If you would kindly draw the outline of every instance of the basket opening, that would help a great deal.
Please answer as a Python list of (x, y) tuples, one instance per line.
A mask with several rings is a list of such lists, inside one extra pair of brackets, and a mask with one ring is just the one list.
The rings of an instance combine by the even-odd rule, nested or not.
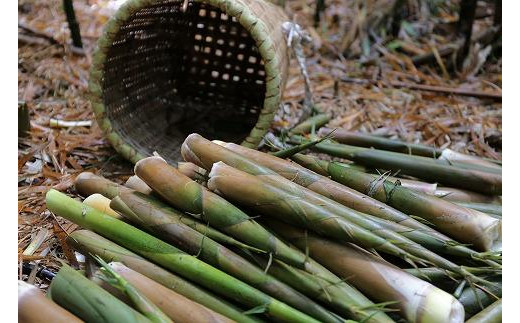
[(262, 58), (253, 39), (235, 18), (210, 5), (196, 2), (189, 3), (186, 12), (181, 12), (182, 1), (167, 1), (140, 9), (122, 24), (112, 43), (104, 64), (103, 97), (107, 115), (115, 131), (143, 153), (152, 154), (154, 150), (171, 161), (180, 160), (180, 144), (189, 133), (196, 132), (208, 138), (239, 142), (244, 140), (256, 123), (264, 102), (266, 74)]

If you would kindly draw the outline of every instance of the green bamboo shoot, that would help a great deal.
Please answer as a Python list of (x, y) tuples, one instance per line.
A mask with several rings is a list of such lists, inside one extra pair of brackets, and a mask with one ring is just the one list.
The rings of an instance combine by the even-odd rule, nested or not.
[(276, 232), (293, 243), (302, 250), (308, 250), (310, 256), (316, 259), (338, 275), (346, 279), (376, 301), (385, 302), (397, 302), (389, 306), (399, 309), (399, 314), (410, 322), (464, 322), (464, 310), (462, 305), (451, 295), (422, 280), (417, 278), (361, 249), (346, 245), (341, 245), (332, 241), (309, 234), (304, 231), (279, 222), (268, 221), (269, 225)]
[(329, 172), (333, 179), (372, 197), (406, 213), (417, 215), (434, 224), (437, 229), (462, 242), (471, 244), (477, 249), (482, 251), (501, 250), (501, 221), (481, 212), (459, 206), (439, 198), (413, 191), (386, 180), (375, 180), (367, 174), (350, 169), (333, 162), (329, 166)]
[(133, 212), (130, 216), (130, 220), (154, 233), (164, 241), (178, 247), (185, 252), (196, 256), (203, 261), (229, 274), (279, 300), (311, 316), (324, 322), (339, 322), (338, 318), (311, 300), (284, 283), (267, 274), (238, 255), (210, 238), (191, 228), (180, 221), (182, 215), (174, 213), (164, 207), (160, 208), (148, 202), (135, 193), (122, 192), (119, 196), (124, 204)]
[(51, 189), (46, 196), (47, 206), (51, 212), (68, 219), (85, 228), (94, 230), (111, 240), (124, 246), (159, 264), (212, 290), (228, 297), (244, 305), (256, 308), (261, 306), (264, 312), (275, 319), (286, 321), (315, 322), (312, 318), (265, 294), (211, 266), (150, 235), (127, 224), (74, 200), (55, 190)]
[[(155, 281), (169, 289), (183, 296), (231, 319), (238, 322), (254, 323), (259, 321), (253, 317), (242, 314), (242, 310), (227, 302), (219, 299), (217, 296), (172, 273), (165, 270), (148, 261), (134, 253), (114, 243), (91, 231), (85, 230), (79, 230), (70, 234), (67, 240), (68, 243), (83, 254), (93, 254), (98, 255), (107, 262), (117, 261), (122, 263), (137, 272)], [(211, 313), (206, 313), (216, 322), (228, 322), (219, 316), (216, 316)], [(191, 302), (185, 304), (181, 303), (180, 305), (189, 308)]]
[(121, 301), (64, 263), (61, 269), (53, 280), (49, 288), (50, 298), (61, 306), (87, 322), (111, 322), (115, 323), (120, 322), (150, 322), (150, 320)]
[(441, 163), (438, 160), (392, 152), (330, 143), (320, 143), (313, 147), (320, 151), (335, 156), (348, 159), (357, 163), (376, 168), (380, 168), (395, 171), (420, 178), (429, 181), (441, 183), (446, 185), (470, 190), (486, 194), (501, 195), (502, 189), (502, 178), (501, 174), (496, 172), (493, 168), (484, 170), (474, 167), (465, 166), (466, 168), (459, 167), (445, 163)]
[(113, 182), (109, 180), (89, 172), (84, 172), (76, 177), (74, 185), (79, 194), (86, 197), (96, 193), (98, 193), (110, 199), (118, 195), (120, 191), (128, 190), (128, 188)]

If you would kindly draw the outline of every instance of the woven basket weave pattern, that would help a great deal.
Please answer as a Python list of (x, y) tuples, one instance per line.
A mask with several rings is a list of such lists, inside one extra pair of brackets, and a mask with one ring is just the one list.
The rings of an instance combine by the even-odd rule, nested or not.
[(129, 0), (107, 24), (104, 34), (99, 41), (91, 72), (91, 82), (92, 104), (99, 123), (113, 146), (125, 157), (134, 162), (156, 151), (170, 161), (178, 160), (180, 144), (187, 134), (196, 132), (223, 140), (236, 141), (244, 140), (244, 145), (255, 146), (268, 129), (279, 103), (287, 71), (287, 49), (280, 25), (287, 20), (281, 9), (261, 0), (198, 1), (189, 3), (186, 12), (181, 12), (182, 2), (172, 1)]

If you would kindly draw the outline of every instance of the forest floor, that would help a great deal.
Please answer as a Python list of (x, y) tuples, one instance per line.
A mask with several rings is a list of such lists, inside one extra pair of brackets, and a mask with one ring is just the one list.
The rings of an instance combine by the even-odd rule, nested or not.
[[(450, 68), (452, 57), (435, 55), (425, 64), (419, 64), (417, 57), (430, 53), (443, 53), (446, 48), (457, 46), (454, 27), (458, 19), (456, 1), (438, 1), (435, 9), (407, 5), (407, 19), (397, 24), (395, 36), (389, 36), (392, 13), (387, 10), (393, 1), (328, 1), (319, 23), (315, 25), (315, 1), (301, 1), (287, 0), (285, 7), (291, 19), (306, 29), (313, 38), (305, 49), (314, 102), (324, 111), (333, 115), (328, 126), (376, 134), (409, 142), (426, 144), (501, 160), (502, 114), (501, 100), (487, 98), (487, 94), (501, 94), (502, 65), (500, 39), (491, 46), (472, 45), (465, 67), (456, 73)], [(44, 195), (51, 187), (77, 197), (73, 185), (75, 177), (83, 171), (94, 172), (122, 184), (133, 172), (132, 165), (121, 157), (109, 146), (95, 120), (88, 98), (89, 69), (97, 38), (101, 35), (104, 25), (115, 10), (114, 1), (75, 0), (74, 5), (84, 44), (84, 55), (75, 54), (71, 49), (69, 30), (60, 1), (39, 1), (19, 0), (19, 54), (18, 68), (19, 100), (26, 102), (30, 115), (31, 130), (28, 136), (18, 139), (18, 245), (20, 277), (45, 289), (49, 282), (22, 270), (23, 262), (39, 265), (55, 272), (62, 260), (68, 261), (73, 256), (63, 238), (75, 229), (75, 225), (55, 216), (45, 209)], [(289, 127), (298, 120), (304, 97), (303, 78), (293, 56), (283, 100), (284, 105), (272, 127)], [(480, 4), (472, 33), (478, 36), (493, 26), (493, 7), (488, 4)], [(435, 92), (409, 89), (414, 84), (428, 85), (445, 89), (456, 88), (475, 92), (472, 96), (453, 95), (447, 92)], [(92, 122), (89, 126), (67, 127), (51, 127), (50, 119)], [(33, 252), (26, 251), (29, 243), (40, 240)]]

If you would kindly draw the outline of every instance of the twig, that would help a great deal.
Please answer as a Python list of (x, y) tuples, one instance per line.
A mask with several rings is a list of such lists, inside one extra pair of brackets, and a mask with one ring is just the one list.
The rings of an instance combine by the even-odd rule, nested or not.
[(287, 46), (292, 48), (294, 52), (303, 77), (304, 78), (305, 94), (303, 106), (304, 108), (300, 121), (307, 119), (311, 114), (314, 108), (314, 104), (312, 96), (310, 81), (306, 66), (305, 55), (303, 49), (303, 45), (313, 42), (311, 36), (297, 24), (288, 21), (283, 23), (282, 27), (287, 39)]
[(396, 81), (385, 82), (381, 82), (364, 79), (359, 79), (343, 77), (341, 79), (342, 82), (353, 83), (364, 85), (372, 84), (375, 85), (380, 85), (384, 87), (409, 88), (407, 89), (426, 91), (451, 94), (465, 96), (498, 100), (502, 100), (502, 94), (498, 92), (489, 92), (475, 91), (457, 88), (453, 88), (420, 84), (409, 83)]
[(47, 41), (51, 44), (53, 45), (57, 44), (61, 44), (52, 37), (43, 33), (36, 31), (33, 29), (20, 23), (18, 23), (18, 28), (19, 28), (28, 33), (30, 35), (24, 36), (26, 35), (20, 35), (19, 33), (19, 39), (21, 38), (20, 37), (28, 39), (39, 38), (43, 39)]

